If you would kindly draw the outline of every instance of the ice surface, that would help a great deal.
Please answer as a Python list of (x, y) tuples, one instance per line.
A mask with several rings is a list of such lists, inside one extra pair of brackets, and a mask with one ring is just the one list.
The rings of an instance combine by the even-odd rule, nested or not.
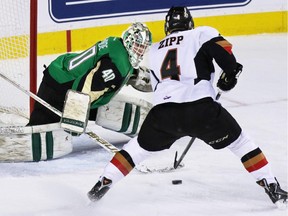
[[(256, 184), (254, 179), (246, 171), (239, 160), (228, 150), (214, 150), (197, 139), (184, 159), (184, 168), (168, 173), (144, 174), (134, 171), (111, 189), (103, 199), (94, 205), (90, 205), (86, 194), (96, 182), (106, 164), (113, 156), (92, 142), (87, 137), (83, 136), (74, 140), (74, 151), (68, 156), (48, 162), (42, 161), (38, 163), (0, 163), (0, 216), (80, 216), (84, 215), (111, 216), (276, 216), (287, 216), (288, 210), (278, 210), (272, 203), (262, 189)], [(262, 35), (234, 37), (227, 38), (234, 44), (234, 53), (239, 61), (245, 66), (235, 89), (221, 97), (220, 101), (234, 116), (245, 130), (264, 152), (271, 165), (275, 175), (284, 189), (288, 190), (287, 179), (287, 55), (287, 34), (267, 34)], [(171, 149), (160, 153), (146, 161), (147, 165), (157, 167), (172, 166), (175, 151), (182, 153), (190, 138), (186, 137), (176, 142)], [(95, 131), (120, 148), (129, 138), (103, 129), (99, 127), (94, 127)], [(52, 57), (46, 57), (40, 60), (39, 65), (48, 64)], [(179, 185), (171, 185), (173, 179), (180, 179), (184, 182)], [(131, 89), (127, 88), (122, 91), (131, 94)]]

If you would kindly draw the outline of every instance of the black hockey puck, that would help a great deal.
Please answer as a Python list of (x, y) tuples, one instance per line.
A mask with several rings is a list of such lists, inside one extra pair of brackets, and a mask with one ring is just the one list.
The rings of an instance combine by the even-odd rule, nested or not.
[(172, 184), (175, 185), (182, 184), (182, 180), (172, 180)]

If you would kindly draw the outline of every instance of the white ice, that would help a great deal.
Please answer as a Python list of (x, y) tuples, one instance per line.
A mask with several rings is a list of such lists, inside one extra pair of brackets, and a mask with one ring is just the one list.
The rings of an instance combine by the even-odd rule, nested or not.
[[(103, 199), (94, 205), (90, 205), (86, 194), (97, 181), (102, 172), (104, 167), (113, 156), (92, 142), (87, 137), (83, 136), (73, 141), (74, 152), (62, 158), (51, 161), (44, 161), (37, 163), (0, 163), (0, 216), (112, 216), (237, 216), (284, 216), (288, 214), (288, 210), (278, 210), (261, 188), (257, 185), (251, 175), (247, 173), (239, 159), (228, 150), (215, 150), (198, 140), (194, 143), (184, 159), (184, 168), (168, 173), (162, 173), (144, 174), (134, 171), (112, 188)], [(287, 166), (287, 34), (265, 34), (261, 35), (231, 37), (227, 38), (235, 45), (233, 49), (238, 61), (244, 65), (244, 69), (234, 90), (223, 95), (220, 101), (235, 117), (249, 136), (259, 145), (269, 161), (275, 174), (283, 189), (288, 190)], [(172, 165), (174, 158), (175, 151), (182, 153), (190, 138), (186, 137), (180, 140), (170, 149), (160, 153), (146, 161), (147, 166), (159, 168)], [(107, 131), (99, 127), (95, 127), (95, 132), (99, 134), (120, 148), (129, 139), (123, 135)], [(180, 185), (171, 185), (173, 179), (181, 179), (184, 183)], [(40, 59), (39, 66), (44, 63), (49, 64), (51, 57)], [(122, 91), (130, 92), (128, 88)]]

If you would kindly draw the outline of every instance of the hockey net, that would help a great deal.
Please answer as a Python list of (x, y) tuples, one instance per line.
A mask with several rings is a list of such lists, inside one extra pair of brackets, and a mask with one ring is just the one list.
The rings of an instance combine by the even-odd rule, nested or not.
[[(25, 88), (35, 93), (37, 84), (36, 81), (36, 63), (37, 55), (36, 51), (37, 19), (37, 0), (1, 0), (0, 5), (0, 72)], [(0, 78), (0, 124), (11, 125), (17, 124), (17, 116), (28, 119), (30, 111), (30, 103), (32, 103), (29, 97), (2, 78)]]

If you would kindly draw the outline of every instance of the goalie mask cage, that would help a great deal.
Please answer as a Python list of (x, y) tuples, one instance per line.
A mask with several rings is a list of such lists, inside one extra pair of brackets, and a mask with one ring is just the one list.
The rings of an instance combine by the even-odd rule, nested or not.
[[(1, 0), (0, 4), (0, 73), (5, 75), (31, 92), (36, 93), (37, 87), (37, 0)], [(2, 78), (0, 78), (0, 113), (11, 113), (22, 116), (26, 116), (28, 118), (30, 112), (33, 107), (34, 101), (22, 92)]]

